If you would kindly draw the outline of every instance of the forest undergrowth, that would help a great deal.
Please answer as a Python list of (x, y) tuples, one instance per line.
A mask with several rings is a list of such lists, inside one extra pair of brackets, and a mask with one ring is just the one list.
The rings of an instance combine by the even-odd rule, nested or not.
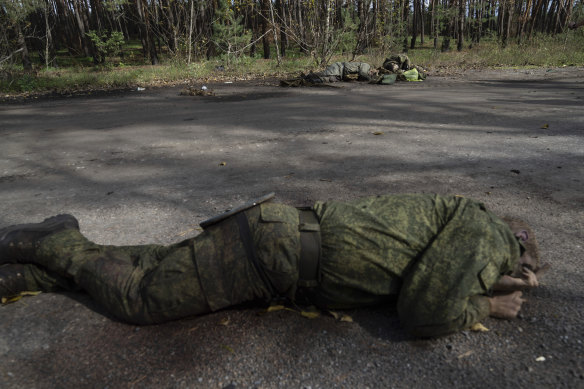
[[(101, 91), (169, 86), (183, 84), (193, 85), (217, 82), (266, 79), (270, 80), (295, 77), (301, 74), (321, 69), (310, 56), (289, 50), (286, 57), (282, 58), (279, 64), (275, 59), (263, 59), (261, 53), (254, 57), (242, 56), (232, 60), (223, 56), (187, 64), (183, 58), (162, 55), (159, 65), (149, 65), (136, 45), (127, 44), (118, 56), (106, 58), (103, 64), (93, 65), (90, 58), (78, 57), (71, 58), (64, 52), (57, 60), (61, 67), (44, 67), (40, 62), (28, 71), (17, 65), (5, 65), (0, 67), (0, 92), (5, 98), (18, 96), (22, 97), (49, 94), (63, 95)], [(443, 52), (434, 48), (431, 38), (418, 43), (416, 48), (408, 51), (411, 62), (427, 69), (430, 76), (438, 74), (454, 74), (473, 69), (584, 66), (584, 34), (582, 29), (552, 36), (546, 35), (536, 36), (529, 41), (519, 44), (511, 42), (504, 47), (495, 39), (484, 39), (478, 44), (468, 45), (460, 51), (454, 50)], [(370, 63), (374, 67), (379, 67), (387, 56), (398, 52), (387, 52), (374, 48), (354, 58), (351, 54), (336, 53), (328, 62), (353, 60)]]

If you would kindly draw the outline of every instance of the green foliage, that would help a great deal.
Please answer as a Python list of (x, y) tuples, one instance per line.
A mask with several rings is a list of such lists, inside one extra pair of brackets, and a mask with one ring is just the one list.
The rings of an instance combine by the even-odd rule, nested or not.
[(21, 91), (32, 91), (36, 89), (37, 89), (38, 85), (37, 78), (32, 75), (28, 74), (24, 74), (22, 77), (16, 80), (16, 87)]
[[(130, 45), (125, 45), (124, 66), (100, 68), (92, 67), (89, 58), (79, 57), (74, 61), (66, 61), (69, 54), (65, 51), (56, 52), (61, 68), (40, 69), (36, 74), (24, 72), (21, 65), (9, 65), (5, 63), (0, 68), (0, 92), (7, 94), (54, 91), (65, 93), (98, 89), (121, 88), (154, 85), (164, 85), (195, 80), (208, 80), (208, 82), (256, 77), (288, 78), (312, 70), (320, 70), (320, 65), (315, 69), (312, 56), (292, 50), (287, 51), (290, 55), (284, 58), (280, 67), (273, 61), (258, 60), (244, 55), (231, 58), (232, 63), (226, 66), (224, 71), (217, 71), (217, 65), (226, 65), (225, 58), (217, 57), (207, 61), (201, 61), (186, 65), (183, 61), (164, 59), (163, 64), (158, 66), (136, 66), (144, 63), (138, 46), (133, 49), (137, 52), (134, 57), (128, 54), (132, 52)], [(477, 69), (489, 67), (584, 66), (584, 28), (576, 30), (570, 30), (555, 36), (537, 35), (531, 40), (519, 45), (512, 41), (505, 49), (501, 47), (496, 36), (486, 39), (461, 52), (453, 51), (444, 53), (433, 49), (432, 39), (427, 39), (424, 45), (418, 44), (416, 50), (410, 50), (408, 54), (413, 63), (427, 67), (432, 72), (437, 72), (443, 69)], [(393, 52), (373, 50), (355, 60), (371, 63), (373, 67), (380, 66), (385, 58)], [(335, 61), (346, 61), (348, 56), (338, 53), (330, 60)]]
[(0, 4), (1, 11), (0, 13), (3, 17), (12, 24), (18, 23), (25, 19), (28, 14), (33, 12), (38, 9), (44, 7), (44, 0), (3, 0)]
[[(576, 31), (568, 31), (565, 33), (554, 36), (544, 35), (537, 35), (528, 42), (521, 44), (511, 42), (505, 47), (501, 46), (496, 35), (489, 39), (483, 38), (480, 44), (476, 44), (471, 48), (460, 52), (454, 51), (444, 53), (423, 47), (408, 53), (412, 62), (433, 69), (447, 68), (472, 69), (504, 67), (545, 67), (584, 66), (584, 51), (580, 48), (584, 47), (584, 35)], [(431, 45), (430, 41), (424, 45)]]
[(98, 57), (98, 62), (101, 63), (105, 62), (106, 57), (111, 56), (115, 56), (121, 53), (123, 42), (124, 44), (124, 38), (123, 33), (116, 31), (104, 31), (100, 33), (94, 30), (90, 30), (87, 35), (93, 43), (96, 49)]
[(103, 0), (103, 5), (106, 10), (110, 12), (115, 12), (123, 6), (129, 3), (129, 0)]
[(0, 60), (10, 59), (15, 60), (18, 56), (13, 56), (14, 52), (20, 48), (16, 37), (19, 28), (25, 36), (34, 34), (34, 30), (26, 19), (28, 15), (40, 8), (44, 8), (45, 4), (43, 0), (0, 0)]
[(574, 5), (572, 12), (572, 20), (576, 21), (579, 20), (584, 17), (584, 1), (577, 1)]
[(352, 19), (351, 15), (347, 9), (342, 9), (343, 24), (343, 28), (337, 30), (333, 32), (334, 39), (338, 42), (337, 49), (341, 54), (350, 53), (354, 48), (357, 43), (357, 38), (358, 24)]
[(217, 19), (213, 25), (213, 35), (212, 39), (221, 54), (224, 54), (228, 65), (231, 61), (231, 57), (239, 58), (243, 54), (244, 47), (251, 41), (251, 32), (246, 31), (242, 23), (243, 15), (235, 18), (233, 10), (228, 7), (223, 7), (220, 11)]

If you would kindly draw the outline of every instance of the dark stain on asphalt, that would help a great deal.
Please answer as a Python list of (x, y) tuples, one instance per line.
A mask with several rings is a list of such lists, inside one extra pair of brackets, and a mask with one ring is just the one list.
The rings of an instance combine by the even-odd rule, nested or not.
[(249, 93), (235, 94), (223, 96), (216, 96), (203, 100), (208, 103), (211, 102), (215, 103), (220, 102), (224, 102), (228, 103), (245, 101), (258, 100), (273, 98), (280, 98), (285, 97), (289, 94), (280, 92), (267, 92), (265, 93)]

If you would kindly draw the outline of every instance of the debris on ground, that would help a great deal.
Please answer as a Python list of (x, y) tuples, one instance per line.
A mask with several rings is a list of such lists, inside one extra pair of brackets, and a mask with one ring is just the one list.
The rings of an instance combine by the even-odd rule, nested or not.
[(200, 88), (193, 86), (185, 86), (187, 87), (183, 88), (179, 94), (182, 96), (215, 96), (215, 92), (211, 89), (205, 86), (203, 86)]
[(336, 62), (330, 65), (321, 72), (311, 72), (307, 75), (303, 74), (296, 78), (283, 80), (280, 82), (280, 86), (287, 87), (312, 86), (322, 86), (341, 81), (366, 81), (372, 84), (380, 84), (387, 85), (395, 83), (397, 81), (422, 81), (426, 79), (428, 71), (420, 66), (412, 65), (407, 54), (397, 54), (391, 56), (386, 59), (381, 67), (374, 69), (368, 63), (360, 62)]

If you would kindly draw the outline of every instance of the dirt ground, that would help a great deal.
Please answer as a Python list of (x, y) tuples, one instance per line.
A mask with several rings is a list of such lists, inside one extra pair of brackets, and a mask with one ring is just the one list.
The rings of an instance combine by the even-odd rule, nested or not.
[(352, 322), (341, 322), (326, 314), (309, 320), (292, 311), (265, 312), (259, 307), (244, 307), (155, 326), (138, 327), (117, 322), (82, 293), (43, 294), (0, 307), (0, 388), (442, 388), (457, 387), (492, 388), (584, 388), (584, 271), (584, 68), (573, 68), (468, 72), (446, 76), (434, 74), (422, 83), (400, 83), (388, 86), (347, 83), (333, 87), (286, 89), (271, 81), (208, 85), (216, 96), (179, 96), (180, 87), (68, 98), (48, 98), (0, 104), (0, 225), (37, 221), (54, 214), (70, 212), (80, 220), (82, 232), (96, 242), (107, 244), (171, 243), (199, 233), (198, 222), (273, 190), (281, 203), (307, 206), (316, 200), (352, 198), (385, 193), (424, 192), (461, 195), (481, 200), (496, 213), (524, 216), (536, 229), (545, 261), (553, 264), (541, 287), (530, 293), (519, 319), (512, 322), (486, 318), (488, 332), (464, 332), (432, 340), (413, 339), (402, 330), (394, 306), (349, 311)]

